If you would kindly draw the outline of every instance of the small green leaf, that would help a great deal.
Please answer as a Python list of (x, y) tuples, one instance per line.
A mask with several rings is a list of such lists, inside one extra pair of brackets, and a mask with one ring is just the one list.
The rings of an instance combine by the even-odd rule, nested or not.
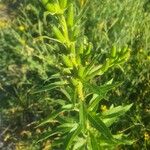
[(66, 41), (65, 37), (64, 36), (60, 30), (55, 26), (53, 26), (52, 29), (55, 34), (55, 35), (60, 42), (64, 44)]

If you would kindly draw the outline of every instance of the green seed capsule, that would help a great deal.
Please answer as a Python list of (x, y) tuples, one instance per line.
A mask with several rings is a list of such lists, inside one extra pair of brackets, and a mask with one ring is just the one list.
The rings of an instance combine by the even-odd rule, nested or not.
[(76, 27), (73, 31), (73, 39), (75, 39), (79, 36), (80, 32), (81, 32), (79, 27)]
[(124, 48), (120, 50), (119, 57), (123, 57), (124, 55), (124, 53), (125, 55), (128, 50), (128, 47), (124, 47)]
[(78, 76), (82, 78), (84, 74), (84, 70), (85, 68), (81, 66), (80, 66), (78, 70)]
[(71, 55), (71, 59), (73, 66), (75, 66), (77, 69), (78, 64), (76, 60), (76, 57), (73, 55)]
[(73, 66), (72, 62), (68, 56), (63, 55), (62, 58), (63, 63), (67, 66), (67, 67), (72, 68)]
[(79, 99), (82, 101), (84, 101), (83, 86), (83, 85), (79, 80), (77, 86), (77, 90), (79, 97)]
[(126, 52), (128, 49), (127, 45), (126, 48), (125, 46), (122, 50), (122, 53), (126, 53)]
[(91, 42), (88, 44), (88, 47), (85, 53), (85, 55), (89, 55), (91, 51), (93, 48), (93, 46)]
[(67, 24), (69, 27), (73, 27), (74, 23), (74, 9), (73, 4), (70, 4), (69, 8), (68, 9), (67, 20)]
[(126, 61), (130, 56), (130, 51), (126, 51), (124, 54), (124, 56), (123, 54), (120, 58), (120, 60), (122, 60)]
[(71, 78), (71, 83), (76, 87), (78, 83), (77, 79)]
[(103, 73), (108, 70), (109, 66), (110, 66), (110, 62), (108, 58), (105, 63), (102, 67), (101, 70)]
[(66, 40), (65, 39), (61, 31), (55, 26), (53, 26), (52, 29), (55, 34), (55, 35), (58, 39), (60, 41), (63, 43), (65, 43)]
[(65, 11), (61, 9), (58, 2), (57, 1), (53, 1), (55, 2), (47, 3), (45, 7), (46, 7), (46, 8), (52, 15), (55, 14), (63, 14), (64, 12)]
[(68, 6), (67, 5), (68, 0), (59, 0), (59, 4), (62, 9), (64, 9)]
[(116, 57), (116, 47), (114, 45), (111, 52), (111, 56), (112, 58)]
[(49, 4), (45, 4), (47, 5), (45, 6), (48, 11), (53, 14), (57, 13), (56, 12), (56, 9), (54, 5), (50, 3), (47, 3)]
[(79, 54), (83, 54), (84, 50), (84, 46), (83, 43), (80, 43), (78, 51)]

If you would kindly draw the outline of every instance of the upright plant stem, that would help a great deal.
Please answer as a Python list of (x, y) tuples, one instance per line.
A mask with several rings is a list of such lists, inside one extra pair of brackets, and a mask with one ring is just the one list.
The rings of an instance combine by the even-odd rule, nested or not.
[(85, 133), (86, 129), (86, 111), (85, 102), (84, 101), (80, 101), (80, 105), (79, 114), (79, 120), (81, 125), (83, 129), (83, 133)]

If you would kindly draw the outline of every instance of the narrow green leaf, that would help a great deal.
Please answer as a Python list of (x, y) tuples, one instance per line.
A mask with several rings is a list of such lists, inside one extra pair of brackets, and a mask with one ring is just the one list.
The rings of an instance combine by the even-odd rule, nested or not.
[(36, 91), (31, 94), (34, 94), (48, 91), (58, 88), (59, 88), (67, 84), (65, 81), (59, 81), (52, 83), (41, 88), (42, 89), (36, 90)]
[(42, 126), (48, 123), (53, 122), (56, 117), (61, 113), (63, 113), (63, 112), (68, 110), (73, 109), (73, 105), (71, 104), (67, 104), (69, 105), (65, 105), (60, 109), (54, 112), (49, 116), (45, 119), (41, 121), (41, 123), (36, 127)]
[(77, 142), (76, 140), (72, 150), (82, 150), (82, 148), (86, 143), (86, 139), (81, 138), (77, 138)]
[(49, 131), (45, 132), (47, 133), (41, 134), (43, 135), (38, 138), (40, 139), (36, 141), (36, 144), (45, 140), (49, 138), (54, 135), (58, 134), (59, 132), (56, 128), (55, 130)]
[(106, 84), (101, 86), (93, 85), (89, 83), (85, 82), (87, 83), (84, 83), (85, 87), (89, 88), (90, 90), (93, 94), (97, 94), (97, 98), (96, 96), (95, 99), (91, 101), (88, 109), (91, 110), (95, 108), (103, 98), (107, 98), (106, 97), (107, 92), (113, 89), (114, 88), (118, 87), (118, 86), (122, 84), (120, 83)]
[(119, 119), (116, 117), (112, 117), (114, 118), (102, 118), (103, 123), (104, 122), (107, 127), (109, 127)]
[(98, 142), (96, 138), (92, 132), (89, 132), (90, 136), (90, 140), (91, 150), (99, 150), (99, 147)]
[(64, 111), (61, 109), (60, 109), (54, 112), (49, 116), (45, 119), (41, 121), (41, 123), (37, 126), (36, 127), (36, 128), (44, 125), (53, 121), (54, 121), (54, 117), (55, 118), (62, 112)]
[(61, 88), (60, 91), (65, 95), (67, 99), (71, 102), (72, 98), (71, 100), (71, 96), (67, 89)]
[(110, 131), (107, 127), (102, 121), (100, 118), (95, 115), (93, 115), (90, 111), (88, 114), (88, 118), (93, 127), (97, 129), (106, 139), (114, 142), (113, 136), (112, 135)]
[[(96, 105), (97, 106), (102, 99), (106, 98), (106, 94), (101, 93), (103, 94), (99, 95), (96, 97), (95, 98), (89, 105), (88, 110), (90, 110), (90, 111), (95, 109)], [(96, 111), (97, 110), (95, 110), (95, 111)]]
[(83, 84), (91, 90), (91, 92), (92, 92), (96, 94), (100, 95), (104, 94), (102, 95), (106, 94), (106, 93), (114, 88), (115, 88), (122, 84), (123, 83), (119, 82), (111, 84), (107, 84), (99, 86), (91, 84), (86, 82), (86, 83)]
[(53, 26), (52, 29), (55, 35), (59, 41), (63, 44), (67, 41), (66, 40), (64, 36), (60, 30), (55, 26)]
[(65, 124), (61, 125), (50, 131), (48, 131), (41, 135), (39, 140), (35, 142), (38, 143), (47, 139), (54, 135), (59, 134), (63, 133), (61, 134), (63, 134), (70, 131), (74, 126), (77, 126), (77, 124), (73, 123), (63, 123)]
[(122, 115), (128, 111), (132, 106), (132, 104), (124, 106), (121, 106), (115, 107), (108, 110), (102, 113), (102, 117), (107, 118), (118, 117)]
[(69, 148), (76, 137), (80, 134), (81, 130), (82, 129), (80, 125), (76, 126), (69, 132), (69, 133), (65, 141), (64, 148), (62, 149), (69, 150)]

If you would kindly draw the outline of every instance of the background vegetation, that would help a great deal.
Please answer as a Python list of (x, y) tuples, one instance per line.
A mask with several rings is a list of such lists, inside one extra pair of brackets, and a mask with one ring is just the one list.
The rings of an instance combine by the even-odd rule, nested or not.
[[(23, 1), (3, 0), (0, 5), (0, 94), (0, 148), (8, 147), (20, 150), (27, 149), (31, 150), (50, 149), (59, 149), (65, 137), (61, 138), (58, 136), (47, 137), (61, 121), (65, 121), (59, 118), (55, 119), (51, 122), (42, 126), (37, 126), (46, 118), (57, 110), (62, 106), (67, 104), (63, 101), (64, 95), (58, 89), (46, 90), (53, 88), (51, 84), (59, 80), (51, 75), (58, 73), (58, 67), (60, 64), (59, 55), (64, 48), (63, 46), (54, 41), (55, 34), (52, 29), (52, 25), (57, 25), (58, 23), (54, 16), (47, 13), (45, 8), (40, 1), (34, 0), (30, 1), (26, 0)], [(150, 148), (150, 71), (150, 2), (147, 0), (123, 0), (93, 0), (89, 2), (85, 0), (77, 0), (74, 5), (76, 9), (76, 14), (82, 10), (83, 12), (79, 23), (80, 33), (84, 38), (79, 39), (78, 44), (85, 39), (85, 45), (90, 42), (94, 44), (91, 55), (98, 64), (102, 64), (110, 55), (111, 50), (115, 48), (120, 51), (126, 47), (130, 48), (130, 57), (126, 62), (116, 67), (111, 67), (101, 76), (97, 76), (92, 80), (95, 85), (103, 85), (107, 82), (116, 82), (123, 83), (107, 93), (107, 95), (98, 105), (97, 111), (102, 113), (108, 111), (111, 107), (124, 106), (128, 105), (132, 103), (133, 105), (127, 113), (115, 121), (115, 123), (109, 127), (112, 133), (124, 133), (128, 140), (133, 140), (132, 144), (119, 144), (113, 149), (134, 149), (145, 150)], [(76, 118), (76, 114), (73, 112), (66, 114), (61, 113), (62, 116), (71, 116)], [(108, 147), (103, 147), (103, 149), (111, 149)], [(44, 92), (36, 92), (41, 90)], [(92, 129), (94, 133), (96, 131)]]

